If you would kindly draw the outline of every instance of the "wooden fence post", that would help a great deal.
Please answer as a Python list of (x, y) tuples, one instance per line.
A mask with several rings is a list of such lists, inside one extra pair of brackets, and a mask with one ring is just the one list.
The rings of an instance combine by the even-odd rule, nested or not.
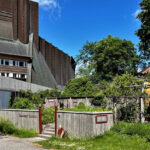
[(40, 106), (39, 108), (39, 132), (41, 135), (42, 131), (42, 110)]

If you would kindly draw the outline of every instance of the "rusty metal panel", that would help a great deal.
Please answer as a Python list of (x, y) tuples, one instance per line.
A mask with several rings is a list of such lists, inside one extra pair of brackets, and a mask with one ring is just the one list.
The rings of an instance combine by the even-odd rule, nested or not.
[(61, 85), (63, 85), (63, 53), (64, 52), (60, 51), (60, 55), (61, 59), (60, 57), (61, 65)]
[(49, 51), (49, 43), (47, 42), (45, 42), (45, 59), (48, 66), (50, 69), (50, 64)]
[(0, 10), (3, 11), (9, 12), (12, 13), (13, 12), (12, 9), (12, 3), (15, 1), (11, 0), (0, 0)]
[(30, 33), (33, 33), (34, 35), (34, 42), (36, 46), (37, 50), (39, 50), (39, 8), (38, 3), (32, 1), (28, 2), (30, 3)]
[(49, 44), (49, 56), (50, 62), (50, 66), (49, 67), (51, 71), (52, 69), (52, 48), (53, 46), (50, 42)]
[(18, 4), (18, 0), (12, 0), (14, 1), (13, 4), (13, 36), (14, 40), (17, 40), (18, 36), (18, 28), (17, 30), (18, 27), (18, 23), (17, 25), (18, 19), (18, 11), (17, 13), (18, 7), (17, 9)]
[(18, 3), (18, 37), (21, 42), (27, 44), (29, 40), (29, 0), (19, 0)]
[(58, 50), (57, 59), (58, 66), (57, 73), (57, 81), (58, 85), (61, 85), (61, 54), (60, 50)]
[(70, 81), (69, 80), (69, 57), (70, 56), (66, 55), (66, 82)]
[(58, 68), (58, 51), (56, 46), (55, 49), (55, 79), (57, 83), (58, 81), (58, 74), (57, 76)]

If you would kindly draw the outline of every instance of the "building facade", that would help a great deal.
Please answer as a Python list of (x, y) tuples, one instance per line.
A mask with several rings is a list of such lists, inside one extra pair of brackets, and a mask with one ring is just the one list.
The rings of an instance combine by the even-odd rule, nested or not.
[(75, 70), (75, 63), (74, 59), (63, 52), (56, 47), (39, 36), (39, 9), (38, 3), (28, 0), (0, 0), (0, 76), (8, 77), (11, 78), (39, 85), (50, 88), (55, 88), (63, 86), (72, 78), (74, 78)]

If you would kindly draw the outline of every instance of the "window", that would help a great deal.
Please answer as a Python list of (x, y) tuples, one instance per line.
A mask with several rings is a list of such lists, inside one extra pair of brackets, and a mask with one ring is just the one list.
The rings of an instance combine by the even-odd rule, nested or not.
[(1, 73), (1, 76), (5, 76), (5, 73)]
[(9, 66), (13, 66), (13, 60), (9, 60)]
[(15, 66), (15, 61), (13, 59), (13, 66)]
[(20, 60), (19, 65), (21, 67), (23, 67), (24, 66), (24, 62), (21, 62)]
[(6, 59), (5, 61), (5, 65), (7, 65), (8, 67), (9, 63), (9, 60)]
[(13, 78), (16, 78), (16, 74), (13, 74)]
[(4, 65), (4, 61), (5, 60), (1, 59), (1, 65)]
[(25, 74), (21, 74), (21, 79), (25, 79)]

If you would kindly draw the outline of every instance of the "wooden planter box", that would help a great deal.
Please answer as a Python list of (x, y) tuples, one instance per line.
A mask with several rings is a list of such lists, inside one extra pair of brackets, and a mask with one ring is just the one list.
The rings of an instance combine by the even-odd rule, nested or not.
[(65, 132), (66, 131), (70, 136), (75, 137), (89, 137), (96, 136), (102, 134), (106, 131), (110, 130), (110, 129), (113, 125), (113, 113), (111, 112), (83, 112), (65, 111), (58, 111), (57, 114), (57, 132), (60, 125), (61, 125)]

